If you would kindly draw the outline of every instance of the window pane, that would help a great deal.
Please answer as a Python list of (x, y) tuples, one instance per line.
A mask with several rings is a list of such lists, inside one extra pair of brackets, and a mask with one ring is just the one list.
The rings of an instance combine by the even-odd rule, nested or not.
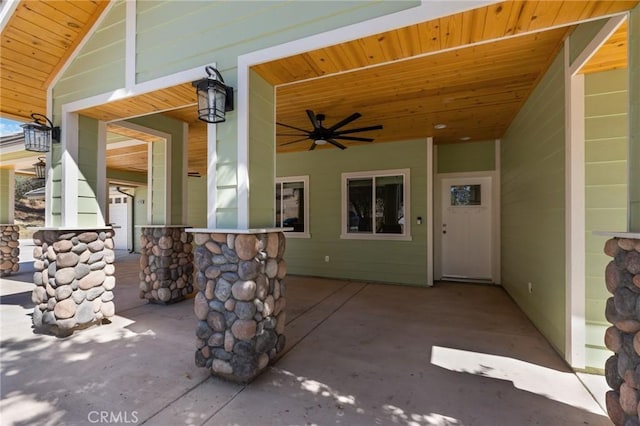
[(481, 185), (459, 185), (450, 187), (451, 199), (451, 206), (468, 206), (481, 205)]
[(281, 208), (281, 187), (282, 187), (281, 183), (276, 183), (275, 198), (275, 209), (276, 215), (275, 226), (277, 227), (281, 227), (282, 225)]
[(376, 178), (376, 233), (403, 234), (404, 216), (403, 183), (403, 176), (385, 176)]
[(352, 233), (372, 233), (373, 229), (372, 194), (373, 179), (369, 178), (362, 179), (349, 179), (347, 182), (347, 209), (348, 227), (347, 232)]
[(304, 227), (304, 199), (305, 195), (304, 186), (304, 182), (287, 182), (282, 184), (282, 192), (281, 190), (283, 209), (282, 214), (284, 227), (294, 227), (293, 232), (304, 232), (305, 228)]

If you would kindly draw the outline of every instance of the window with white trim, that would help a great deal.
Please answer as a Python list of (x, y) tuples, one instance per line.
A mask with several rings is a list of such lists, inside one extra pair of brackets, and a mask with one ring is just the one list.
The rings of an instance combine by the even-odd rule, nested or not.
[(342, 227), (341, 238), (354, 239), (382, 239), (411, 240), (410, 221), (404, 217), (409, 217), (409, 187), (410, 169), (392, 170), (346, 173), (342, 173)]
[(287, 232), (287, 236), (309, 238), (309, 198), (308, 194), (309, 180), (308, 176), (296, 176), (292, 177), (284, 177), (276, 179), (275, 212), (276, 212), (275, 227), (293, 228), (293, 230)]

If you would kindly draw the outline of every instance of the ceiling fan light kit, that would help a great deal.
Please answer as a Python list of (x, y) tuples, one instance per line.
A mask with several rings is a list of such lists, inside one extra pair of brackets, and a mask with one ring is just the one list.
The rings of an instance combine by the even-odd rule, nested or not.
[(280, 144), (280, 146), (288, 145), (304, 141), (309, 139), (313, 142), (308, 150), (314, 150), (317, 145), (323, 145), (328, 143), (342, 150), (348, 148), (337, 140), (365, 142), (373, 142), (375, 139), (355, 136), (346, 136), (344, 135), (356, 133), (383, 129), (383, 125), (377, 125), (352, 129), (340, 130), (344, 126), (361, 117), (360, 113), (356, 112), (330, 127), (326, 127), (322, 124), (326, 117), (324, 114), (316, 114), (311, 110), (306, 110), (307, 115), (313, 126), (313, 130), (306, 130), (301, 128), (278, 122), (275, 124), (295, 130), (302, 133), (279, 133), (275, 136), (301, 136), (302, 138)]

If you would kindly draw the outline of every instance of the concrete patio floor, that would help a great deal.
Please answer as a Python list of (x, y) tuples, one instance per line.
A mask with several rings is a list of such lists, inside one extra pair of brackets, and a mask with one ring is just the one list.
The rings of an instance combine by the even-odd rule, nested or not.
[[(611, 425), (600, 405), (500, 287), (443, 282), (429, 289), (294, 276), (287, 277), (287, 347), (285, 355), (252, 383), (245, 386), (221, 381), (194, 364), (195, 322), (191, 299), (169, 306), (149, 304), (138, 298), (138, 256), (120, 252), (116, 265), (116, 314), (111, 323), (81, 331), (65, 339), (33, 334), (31, 327), (31, 273), (28, 266), (0, 283), (1, 378), (0, 425), (79, 425), (102, 424), (186, 425), (506, 425)], [(601, 378), (590, 377), (597, 384)]]

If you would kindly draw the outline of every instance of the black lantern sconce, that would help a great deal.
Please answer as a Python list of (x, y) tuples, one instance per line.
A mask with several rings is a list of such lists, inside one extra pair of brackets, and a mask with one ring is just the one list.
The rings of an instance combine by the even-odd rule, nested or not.
[(60, 127), (54, 127), (53, 123), (45, 116), (37, 113), (30, 114), (34, 122), (22, 125), (25, 143), (25, 148), (27, 151), (42, 152), (49, 152), (51, 148), (51, 144), (52, 140), (59, 142), (60, 138)]
[(45, 158), (43, 157), (38, 157), (38, 162), (33, 164), (33, 166), (35, 170), (35, 174), (37, 179), (45, 179), (46, 177), (46, 167)]
[(225, 112), (233, 111), (234, 107), (233, 98), (233, 87), (226, 86), (222, 77), (218, 70), (211, 66), (205, 67), (208, 77), (192, 83), (196, 90), (198, 101), (198, 118), (208, 123), (219, 123), (225, 121)]

